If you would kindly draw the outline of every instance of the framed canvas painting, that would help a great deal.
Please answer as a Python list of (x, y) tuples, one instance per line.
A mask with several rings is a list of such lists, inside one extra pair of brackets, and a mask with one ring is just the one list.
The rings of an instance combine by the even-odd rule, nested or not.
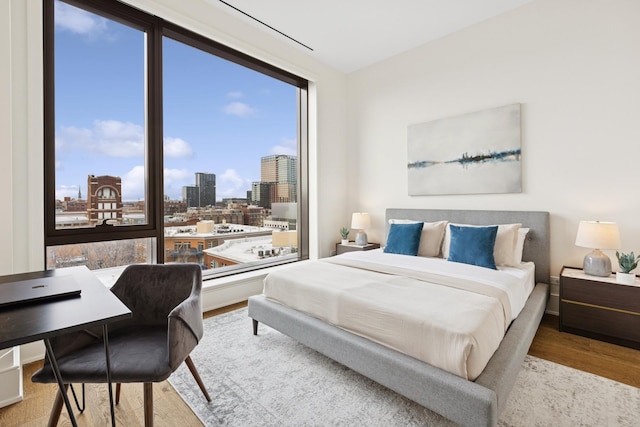
[(521, 193), (521, 136), (520, 125), (521, 107), (519, 103), (443, 119), (408, 126), (408, 195), (482, 194), (491, 193)]

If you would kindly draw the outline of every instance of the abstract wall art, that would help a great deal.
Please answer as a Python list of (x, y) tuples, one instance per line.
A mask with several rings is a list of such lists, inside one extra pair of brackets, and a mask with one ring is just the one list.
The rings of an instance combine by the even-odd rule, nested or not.
[(493, 193), (521, 193), (521, 134), (520, 127), (521, 107), (519, 103), (443, 119), (408, 126), (408, 195), (482, 194)]

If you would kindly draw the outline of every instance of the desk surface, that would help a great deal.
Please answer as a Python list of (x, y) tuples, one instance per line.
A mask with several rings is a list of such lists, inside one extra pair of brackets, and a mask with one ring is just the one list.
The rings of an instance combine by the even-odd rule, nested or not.
[(79, 330), (130, 317), (132, 312), (95, 277), (93, 273), (85, 267), (71, 267), (56, 270), (0, 276), (0, 293), (4, 283), (32, 279), (71, 275), (80, 284), (82, 291), (79, 297), (41, 302), (0, 309), (0, 349), (11, 347), (35, 341), (68, 332)]

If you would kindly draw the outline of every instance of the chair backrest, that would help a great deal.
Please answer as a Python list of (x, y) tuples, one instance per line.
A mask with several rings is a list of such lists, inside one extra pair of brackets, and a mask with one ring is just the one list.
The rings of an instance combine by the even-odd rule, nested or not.
[(177, 306), (189, 297), (199, 305), (202, 286), (202, 273), (199, 264), (139, 264), (127, 266), (111, 289), (133, 313), (132, 318), (123, 322), (127, 325), (135, 324), (139, 325), (166, 324), (169, 313)]

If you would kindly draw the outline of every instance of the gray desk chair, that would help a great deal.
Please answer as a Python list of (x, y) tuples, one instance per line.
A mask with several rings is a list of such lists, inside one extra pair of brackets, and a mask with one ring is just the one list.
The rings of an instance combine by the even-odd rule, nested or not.
[[(153, 402), (152, 383), (166, 380), (182, 362), (186, 363), (207, 400), (211, 400), (189, 355), (203, 335), (203, 327), (201, 301), (202, 275), (200, 266), (196, 264), (168, 264), (164, 265), (131, 265), (125, 269), (111, 290), (133, 313), (130, 319), (114, 323), (109, 326), (108, 337), (112, 382), (117, 383), (116, 394), (116, 405), (119, 401), (120, 383), (144, 382), (144, 414), (146, 426), (153, 426)], [(106, 383), (106, 365), (101, 328), (59, 336), (51, 340), (53, 349), (65, 384), (82, 383)], [(33, 382), (56, 383), (49, 361), (45, 359), (44, 366), (31, 377)], [(57, 424), (63, 404), (62, 396), (58, 392), (48, 425), (53, 426)]]

